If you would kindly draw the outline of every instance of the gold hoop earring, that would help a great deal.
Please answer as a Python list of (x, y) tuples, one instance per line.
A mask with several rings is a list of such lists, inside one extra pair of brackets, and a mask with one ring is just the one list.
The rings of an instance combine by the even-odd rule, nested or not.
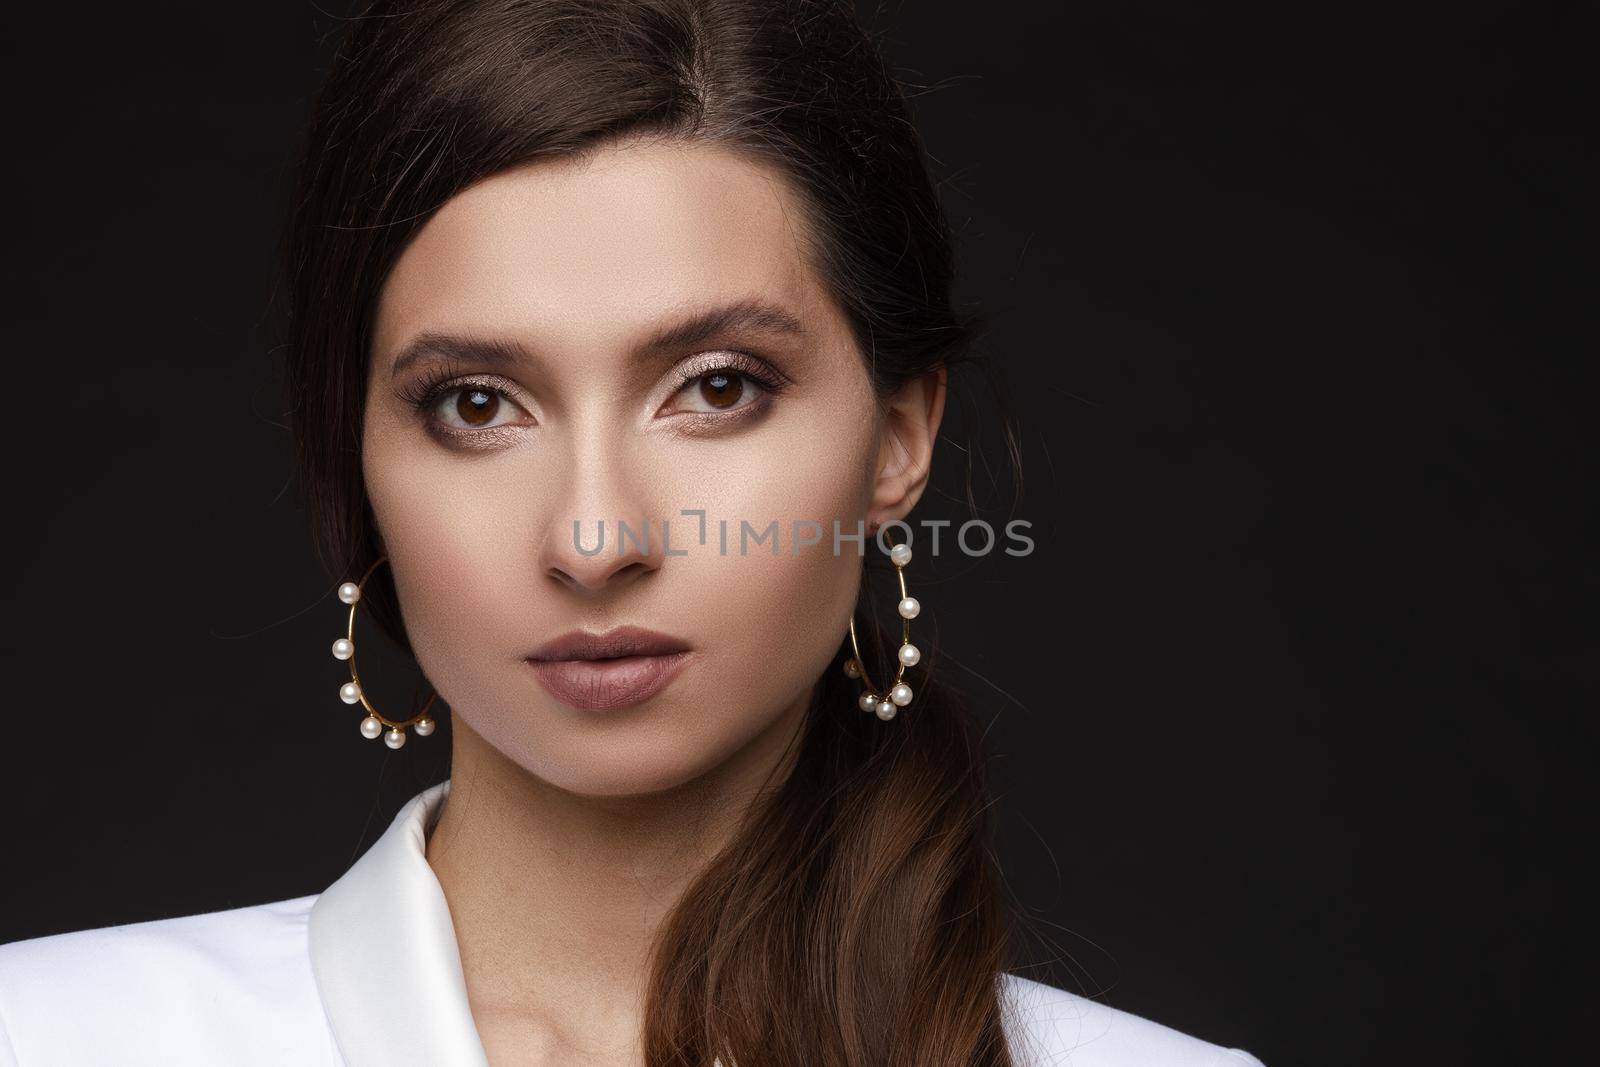
[(908, 595), (903, 570), (913, 556), (907, 543), (893, 545), (888, 555), (895, 566), (900, 590), (897, 612), (902, 619), (902, 641), (897, 654), (897, 667), (893, 681), (887, 689), (879, 689), (870, 679), (861, 656), (852, 612), (849, 628), (852, 656), (843, 665), (844, 672), (848, 677), (861, 679), (865, 686), (857, 702), (861, 710), (875, 713), (880, 720), (887, 721), (895, 717), (898, 709), (909, 704), (913, 696), (912, 688), (902, 681), (906, 667), (915, 666), (920, 660), (921, 652), (909, 639), (909, 621), (920, 613), (921, 605), (917, 599)]
[(346, 634), (332, 643), (332, 653), (335, 658), (350, 663), (351, 680), (340, 687), (338, 696), (347, 704), (361, 704), (369, 714), (360, 723), (360, 734), (369, 739), (375, 739), (382, 734), (389, 749), (399, 749), (406, 741), (405, 727), (410, 726), (418, 736), (429, 736), (437, 725), (427, 714), (439, 694), (432, 693), (420, 711), (409, 719), (398, 721), (387, 719), (372, 706), (361, 686), (355, 658), (354, 627), (356, 612), (365, 584), (377, 567), (387, 560), (389, 556), (383, 555), (374, 562), (358, 582), (343, 582), (338, 589), (339, 600), (350, 606)]

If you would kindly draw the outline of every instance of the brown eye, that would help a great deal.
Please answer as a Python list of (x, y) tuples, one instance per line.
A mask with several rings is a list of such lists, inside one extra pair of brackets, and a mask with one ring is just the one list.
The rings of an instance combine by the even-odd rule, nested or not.
[(719, 370), (705, 374), (700, 377), (700, 393), (703, 399), (717, 409), (726, 409), (736, 404), (743, 394), (742, 375)]
[(432, 422), (447, 430), (465, 434), (474, 431), (496, 429), (514, 424), (522, 407), (503, 390), (490, 385), (469, 382), (460, 385), (439, 390), (423, 405), (430, 414)]
[(460, 390), (455, 405), (456, 413), (468, 427), (481, 428), (492, 421), (499, 408), (499, 396), (496, 392), (478, 387), (467, 387)]
[[(685, 414), (698, 416), (702, 425), (717, 423), (724, 414), (730, 420), (736, 417), (756, 415), (767, 410), (775, 397), (784, 390), (789, 381), (762, 360), (742, 353), (727, 352), (715, 362), (701, 361), (685, 366), (676, 372), (678, 387), (663, 414)], [(735, 424), (728, 421), (724, 424), (730, 428)]]

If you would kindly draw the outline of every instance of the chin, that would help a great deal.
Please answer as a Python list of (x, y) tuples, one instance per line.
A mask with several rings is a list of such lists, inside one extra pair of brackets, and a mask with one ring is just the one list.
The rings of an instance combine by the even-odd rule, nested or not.
[(718, 761), (702, 753), (662, 751), (659, 746), (648, 746), (636, 751), (613, 748), (603, 753), (581, 752), (562, 760), (561, 753), (547, 750), (525, 769), (550, 785), (575, 796), (602, 798), (642, 797), (669, 793), (701, 778), (718, 765)]
[(641, 715), (642, 708), (621, 709), (606, 720), (572, 721), (573, 711), (564, 708), (559, 715), (539, 715), (536, 729), (526, 718), (514, 723), (470, 724), (488, 744), (540, 781), (575, 796), (622, 797), (665, 793), (692, 783), (720, 767), (749, 740), (740, 730), (741, 724), (708, 722), (703, 715), (685, 707), (653, 715)]

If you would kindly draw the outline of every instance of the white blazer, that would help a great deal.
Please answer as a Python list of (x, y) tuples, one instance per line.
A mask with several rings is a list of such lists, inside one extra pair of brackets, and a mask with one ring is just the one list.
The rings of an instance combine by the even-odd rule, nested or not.
[[(266, 904), (41, 937), (0, 946), (0, 1067), (218, 1067), (350, 1065), (360, 1067), (486, 1067), (488, 1062), (474, 1024), (447, 902), (424, 854), (426, 834), (448, 790), (448, 780), (412, 797), (373, 846), (324, 892)], [(1201, 1041), (1147, 1020), (1022, 977), (1004, 974), (1002, 1008), (1018, 1067), (1135, 1067), (1262, 1067), (1254, 1056)]]

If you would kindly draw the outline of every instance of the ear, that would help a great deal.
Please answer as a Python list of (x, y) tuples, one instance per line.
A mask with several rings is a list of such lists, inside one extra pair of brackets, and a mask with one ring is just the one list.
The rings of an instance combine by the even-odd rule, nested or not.
[(902, 519), (910, 513), (925, 489), (931, 469), (932, 456), (945, 405), (947, 372), (941, 367), (907, 382), (888, 402), (876, 466), (877, 472), (872, 501), (867, 517), (867, 529), (875, 530), (891, 520)]

